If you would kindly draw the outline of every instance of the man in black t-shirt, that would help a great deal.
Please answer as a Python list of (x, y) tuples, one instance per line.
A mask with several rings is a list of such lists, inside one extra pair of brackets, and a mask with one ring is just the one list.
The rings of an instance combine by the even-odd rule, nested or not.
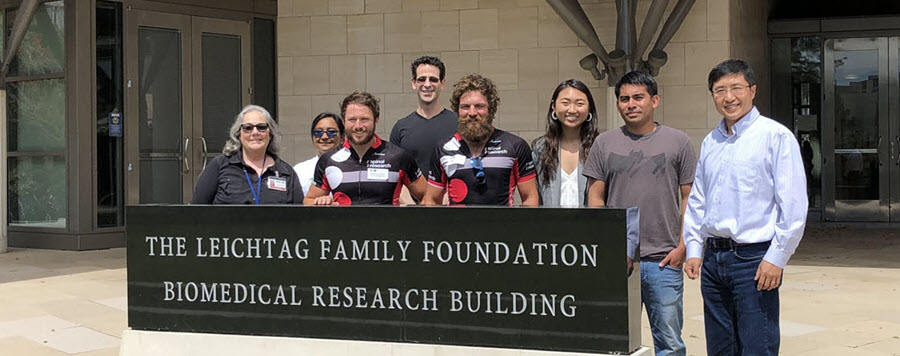
[(510, 133), (494, 128), (492, 123), (500, 102), (496, 87), (492, 81), (479, 75), (473, 74), (462, 78), (454, 87), (451, 104), (458, 115), (457, 134), (447, 139), (439, 141), (433, 150), (428, 177), (428, 185), (423, 203), (427, 205), (439, 205), (446, 190), (449, 194), (449, 204), (454, 205), (513, 205), (513, 192), (518, 188), (523, 206), (538, 206), (538, 195), (531, 149), (525, 140)]
[[(445, 84), (445, 66), (439, 58), (428, 56), (424, 56), (413, 61), (411, 67), (412, 77), (410, 83), (417, 96), (418, 102), (418, 108), (397, 122), (391, 130), (390, 139), (391, 143), (399, 146), (414, 156), (421, 170), (425, 170), (429, 167), (433, 148), (437, 142), (448, 138), (456, 132), (457, 124), (457, 115), (453, 112), (444, 108), (440, 102), (440, 94)], [(401, 197), (401, 203), (413, 203), (405, 199), (405, 195)]]
[(406, 186), (414, 198), (421, 199), (426, 185), (421, 172), (412, 156), (403, 149), (383, 140), (374, 133), (379, 115), (379, 106), (376, 98), (367, 92), (354, 92), (343, 100), (341, 106), (341, 115), (344, 121), (346, 139), (343, 145), (323, 154), (317, 162), (312, 183), (304, 201), (304, 205), (325, 205), (398, 204), (401, 187)]

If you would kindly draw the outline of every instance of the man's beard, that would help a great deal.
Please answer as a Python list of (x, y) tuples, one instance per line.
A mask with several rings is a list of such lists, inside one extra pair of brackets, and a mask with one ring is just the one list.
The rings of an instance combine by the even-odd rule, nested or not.
[(492, 118), (489, 118), (483, 122), (477, 119), (464, 118), (459, 120), (458, 127), (458, 131), (461, 137), (467, 141), (476, 142), (482, 142), (487, 140), (492, 132), (493, 128), (492, 124)]
[(373, 138), (375, 134), (375, 132), (374, 127), (371, 131), (367, 131), (366, 134), (363, 139), (358, 141), (352, 132), (348, 132), (347, 136), (348, 140), (351, 144), (358, 145), (364, 145), (370, 143)]

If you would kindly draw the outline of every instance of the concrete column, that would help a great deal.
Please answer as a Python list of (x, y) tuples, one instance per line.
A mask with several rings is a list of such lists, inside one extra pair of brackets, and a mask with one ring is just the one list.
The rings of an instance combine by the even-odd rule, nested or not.
[(0, 179), (3, 183), (0, 187), (0, 253), (7, 253), (8, 243), (7, 225), (8, 203), (8, 189), (7, 154), (7, 126), (6, 103), (7, 99), (6, 90), (0, 89)]

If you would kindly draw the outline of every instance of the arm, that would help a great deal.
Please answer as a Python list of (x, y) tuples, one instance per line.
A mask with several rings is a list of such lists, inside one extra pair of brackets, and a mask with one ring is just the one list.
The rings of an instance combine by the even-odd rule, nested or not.
[[(424, 181), (428, 180), (423, 176), (420, 175), (420, 177), (414, 181), (407, 184), (405, 187), (408, 188), (409, 194), (417, 200), (422, 201), (424, 196), (425, 196), (426, 192), (427, 183)], [(414, 204), (413, 201), (409, 203)]]
[(195, 188), (192, 195), (191, 204), (212, 204), (214, 200), (218, 187), (218, 173), (221, 167), (221, 159), (218, 157), (209, 163), (198, 178)]
[(444, 194), (444, 189), (438, 188), (431, 184), (427, 184), (427, 187), (424, 196), (422, 200), (423, 205), (429, 206), (442, 205)]
[(683, 215), (683, 222), (682, 226), (683, 242), (686, 248), (686, 262), (684, 270), (688, 277), (695, 280), (699, 275), (701, 262), (703, 240), (700, 230), (700, 226), (704, 213), (705, 202), (703, 176), (704, 168), (702, 157), (697, 166), (693, 186), (688, 197), (687, 205)]
[(318, 161), (315, 168), (312, 182), (306, 196), (303, 201), (303, 205), (337, 205), (330, 195), (330, 186), (324, 173), (327, 165), (328, 157), (322, 156)]
[(538, 190), (537, 188), (536, 179), (530, 179), (523, 182), (518, 182), (517, 187), (522, 202), (521, 205), (524, 206), (538, 206), (539, 200)]
[(427, 180), (425, 192), (421, 201), (423, 205), (433, 206), (438, 205), (443, 205), (446, 187), (446, 179), (444, 171), (439, 159), (440, 155), (440, 147), (435, 147), (431, 158), (426, 179)]
[(604, 181), (592, 178), (588, 178), (588, 207), (606, 207), (605, 199), (605, 195), (606, 185)]
[(314, 185), (311, 185), (307, 194), (303, 201), (303, 205), (336, 205), (331, 197), (326, 190)]
[[(676, 268), (681, 268), (685, 260), (686, 252), (686, 248), (683, 239), (679, 238), (679, 242), (677, 247), (669, 252), (665, 258), (660, 262), (659, 266), (663, 267), (668, 264), (669, 265)], [(680, 205), (682, 221), (684, 220), (684, 214), (691, 189), (692, 183), (680, 185), (681, 203)], [(682, 225), (682, 232), (683, 230), (683, 223)]]
[[(401, 206), (414, 205), (416, 204), (411, 195), (409, 188), (407, 186), (409, 185), (405, 185), (401, 187), (401, 191), (400, 195), (398, 199), (400, 207)], [(419, 201), (421, 202), (421, 198)]]
[(779, 135), (773, 163), (774, 198), (780, 217), (775, 225), (775, 235), (767, 252), (759, 266), (755, 279), (758, 283), (758, 290), (770, 290), (778, 287), (781, 282), (782, 271), (799, 244), (805, 228), (808, 202), (805, 171), (797, 141), (788, 131)]

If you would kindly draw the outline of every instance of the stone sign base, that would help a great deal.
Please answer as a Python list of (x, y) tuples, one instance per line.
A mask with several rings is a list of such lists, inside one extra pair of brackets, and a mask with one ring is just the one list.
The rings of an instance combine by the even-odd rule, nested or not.
[[(602, 356), (607, 354), (559, 352), (461, 346), (340, 340), (216, 334), (125, 330), (122, 336), (120, 356), (241, 356), (248, 355), (265, 356), (286, 355), (309, 356), (460, 356), (485, 355), (520, 356)], [(643, 347), (629, 356), (652, 356), (652, 350)]]

